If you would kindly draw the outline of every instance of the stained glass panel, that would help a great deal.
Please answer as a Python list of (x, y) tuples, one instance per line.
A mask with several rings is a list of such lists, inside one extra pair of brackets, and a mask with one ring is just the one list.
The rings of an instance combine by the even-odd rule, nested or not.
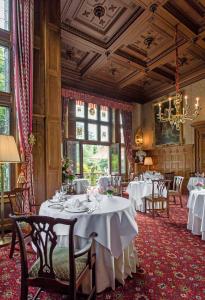
[(76, 122), (76, 139), (85, 139), (85, 126), (84, 122)]
[(108, 122), (109, 120), (109, 112), (108, 107), (104, 106), (101, 106), (100, 109), (100, 120), (103, 122)]
[(84, 102), (80, 101), (76, 101), (76, 117), (83, 118), (85, 117), (85, 106)]
[(108, 142), (109, 140), (109, 127), (107, 126), (101, 125), (100, 127), (101, 137), (101, 141), (104, 142)]
[(97, 120), (97, 105), (95, 104), (89, 103), (88, 106), (88, 119), (95, 120)]
[(89, 123), (88, 126), (88, 140), (95, 141), (99, 138), (96, 137), (98, 137), (97, 132), (97, 126), (98, 125), (94, 124)]

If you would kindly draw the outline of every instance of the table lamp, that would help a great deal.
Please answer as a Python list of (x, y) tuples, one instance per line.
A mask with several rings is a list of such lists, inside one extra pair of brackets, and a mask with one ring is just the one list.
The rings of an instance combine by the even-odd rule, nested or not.
[(153, 162), (152, 157), (145, 157), (144, 161), (144, 165), (147, 166), (148, 166), (148, 171), (149, 169), (149, 167), (153, 165)]
[(4, 135), (0, 135), (0, 163), (1, 189), (1, 222), (0, 226), (1, 230), (0, 241), (0, 247), (4, 246), (10, 243), (11, 239), (7, 237), (5, 237), (4, 224), (4, 172), (3, 168), (5, 163), (16, 163), (20, 162), (20, 159), (16, 143), (13, 136)]

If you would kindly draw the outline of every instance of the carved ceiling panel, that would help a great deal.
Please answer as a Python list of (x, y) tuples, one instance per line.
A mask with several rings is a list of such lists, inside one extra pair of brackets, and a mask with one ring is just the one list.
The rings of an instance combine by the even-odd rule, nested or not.
[(76, 0), (74, 1), (64, 1), (64, 6), (62, 6), (62, 22), (80, 32), (98, 40), (102, 42), (108, 42), (129, 20), (138, 9), (140, 7), (136, 3), (136, 1), (130, 0), (123, 1), (115, 0)]
[(110, 81), (114, 83), (118, 82), (118, 83), (129, 76), (134, 72), (136, 72), (136, 68), (133, 67), (128, 64), (124, 64), (116, 60), (112, 59), (108, 59), (106, 63), (99, 69), (95, 72), (95, 76), (103, 80)]
[[(187, 50), (180, 54), (179, 57), (179, 73), (182, 75), (186, 74), (187, 72), (191, 72), (191, 70), (200, 66), (203, 62), (203, 60), (195, 56), (187, 49)], [(173, 60), (165, 65), (166, 69), (168, 70), (172, 70), (172, 72), (175, 72), (175, 61), (173, 58)]]
[(177, 46), (179, 51), (180, 65), (179, 69), (181, 82), (185, 85), (205, 77), (205, 0), (158, 0), (154, 1), (146, 0), (61, 0), (62, 74), (62, 82), (64, 86), (72, 86), (78, 88), (101, 93), (128, 101), (134, 101), (145, 102), (174, 90), (175, 84), (175, 31), (178, 23), (178, 33)]

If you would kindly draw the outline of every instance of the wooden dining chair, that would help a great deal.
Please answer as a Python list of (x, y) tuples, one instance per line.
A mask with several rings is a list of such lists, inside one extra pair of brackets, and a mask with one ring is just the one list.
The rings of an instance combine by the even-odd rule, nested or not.
[[(42, 290), (53, 293), (58, 293), (62, 295), (66, 295), (67, 299), (78, 300), (78, 296), (82, 296), (86, 299), (96, 299), (95, 274), (95, 254), (92, 254), (92, 242), (96, 234), (92, 234), (86, 245), (83, 249), (74, 249), (74, 229), (77, 219), (68, 220), (43, 216), (11, 216), (15, 224), (19, 239), (21, 254), (21, 289), (20, 300), (25, 300), (28, 296), (28, 287), (30, 286), (39, 288), (33, 299), (36, 299)], [(21, 227), (22, 222), (26, 223), (31, 227), (30, 236), (33, 244), (37, 250), (37, 259), (29, 268), (23, 233)], [(55, 226), (58, 225), (68, 226), (69, 244), (65, 247), (59, 247), (57, 243), (57, 235), (55, 231)], [(80, 289), (84, 279), (92, 271), (92, 283), (89, 295), (82, 293)]]
[(162, 212), (166, 211), (168, 218), (169, 216), (169, 196), (170, 180), (167, 180), (161, 179), (159, 180), (152, 180), (152, 194), (148, 196), (145, 197), (145, 214), (147, 211), (151, 211), (153, 217), (155, 217), (157, 211), (158, 212)]
[(121, 195), (121, 187), (122, 177), (121, 175), (115, 174), (116, 175), (111, 175), (111, 184), (114, 190), (114, 195)]
[(166, 180), (170, 180), (170, 189), (174, 187), (173, 186), (174, 180), (175, 172), (168, 172), (164, 173), (164, 179)]
[[(26, 215), (31, 215), (36, 213), (36, 211), (39, 207), (39, 205), (33, 203), (33, 199), (30, 195), (30, 189), (28, 188), (15, 188), (15, 189), (7, 193), (9, 199), (11, 212), (12, 215), (16, 215), (18, 216), (28, 214)], [(18, 242), (15, 225), (13, 223), (12, 230), (12, 238), (10, 252), (9, 257), (12, 258), (15, 250), (15, 246), (19, 243)], [(27, 236), (30, 230), (30, 227), (26, 224), (22, 223), (21, 226), (24, 233), (24, 237), (27, 243), (29, 243), (31, 239)], [(28, 200), (28, 206), (29, 204), (28, 210), (29, 210), (26, 214), (25, 211), (25, 205), (27, 198)]]
[(177, 197), (180, 201), (181, 208), (182, 206), (183, 208), (182, 197), (182, 187), (184, 179), (184, 177), (180, 176), (174, 176), (174, 178), (173, 189), (169, 191), (169, 196), (173, 198), (175, 204), (178, 204), (176, 203), (176, 199)]

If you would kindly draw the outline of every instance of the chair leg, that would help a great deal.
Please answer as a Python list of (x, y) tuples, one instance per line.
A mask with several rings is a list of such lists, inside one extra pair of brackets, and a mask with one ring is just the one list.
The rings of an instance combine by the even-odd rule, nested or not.
[(26, 300), (28, 297), (28, 287), (27, 283), (24, 282), (26, 281), (22, 281), (21, 284), (21, 293), (20, 300)]
[(154, 201), (152, 201), (152, 211), (153, 219), (155, 216), (155, 212), (154, 205)]
[(147, 202), (146, 198), (144, 199), (145, 203), (145, 214), (147, 211)]
[(92, 269), (92, 289), (94, 289), (94, 294), (93, 292), (92, 300), (95, 300), (96, 298), (96, 267), (95, 262)]
[(182, 197), (181, 195), (179, 196), (180, 200), (181, 208), (183, 208)]
[(169, 219), (169, 200), (168, 198), (167, 205), (167, 215)]
[(173, 196), (174, 203), (176, 204), (176, 198), (177, 197)]
[(12, 238), (10, 252), (9, 257), (10, 259), (13, 258), (14, 250), (15, 250), (16, 238), (16, 231), (13, 225), (12, 234)]

